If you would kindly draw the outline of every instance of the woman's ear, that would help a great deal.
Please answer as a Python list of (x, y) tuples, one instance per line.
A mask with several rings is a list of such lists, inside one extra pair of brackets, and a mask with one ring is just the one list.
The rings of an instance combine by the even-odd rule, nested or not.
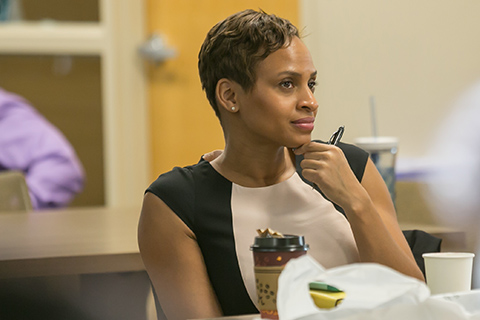
[(229, 112), (234, 112), (238, 111), (238, 106), (236, 98), (237, 98), (235, 89), (236, 89), (235, 84), (230, 80), (225, 78), (221, 78), (217, 83), (216, 90), (216, 96), (218, 107), (223, 109)]

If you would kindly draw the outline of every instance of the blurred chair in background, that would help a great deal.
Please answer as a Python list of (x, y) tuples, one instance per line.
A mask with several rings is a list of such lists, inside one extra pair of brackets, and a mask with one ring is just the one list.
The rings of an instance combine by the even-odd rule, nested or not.
[(73, 148), (63, 134), (25, 100), (19, 96), (5, 91), (0, 88), (0, 172), (14, 170), (24, 173), (33, 209), (64, 207), (68, 205), (75, 195), (83, 190), (84, 180), (84, 169)]
[(0, 173), (0, 211), (27, 211), (32, 209), (32, 207), (28, 190), (24, 176), (21, 172), (17, 171), (5, 171)]
[(442, 239), (434, 236), (422, 230), (404, 230), (403, 233), (411, 249), (415, 259), (424, 276), (426, 277), (424, 260), (422, 256), (424, 253), (439, 252), (441, 251), (441, 247)]

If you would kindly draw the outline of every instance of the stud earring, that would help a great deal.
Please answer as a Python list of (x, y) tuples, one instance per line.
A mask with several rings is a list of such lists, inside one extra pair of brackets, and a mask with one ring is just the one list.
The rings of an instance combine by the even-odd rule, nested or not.
[(236, 108), (235, 107), (231, 107), (231, 110), (234, 111), (235, 111)]

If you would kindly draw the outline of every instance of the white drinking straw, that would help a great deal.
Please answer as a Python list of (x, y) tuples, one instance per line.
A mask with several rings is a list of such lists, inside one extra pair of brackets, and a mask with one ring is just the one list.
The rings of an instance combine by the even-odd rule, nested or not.
[(372, 94), (370, 97), (370, 105), (371, 117), (372, 133), (373, 137), (377, 137), (377, 130), (376, 115), (375, 102), (375, 98)]

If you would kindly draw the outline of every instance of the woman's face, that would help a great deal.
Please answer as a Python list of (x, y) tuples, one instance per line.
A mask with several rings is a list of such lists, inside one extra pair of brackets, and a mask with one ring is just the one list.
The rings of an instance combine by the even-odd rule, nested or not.
[(240, 93), (236, 96), (241, 120), (246, 129), (245, 135), (250, 143), (265, 144), (295, 148), (310, 141), (318, 105), (313, 94), (315, 88), (316, 71), (309, 51), (299, 38), (294, 37), (290, 45), (271, 54), (257, 65), (256, 71), (257, 79), (252, 91), (246, 92), (240, 89)]

